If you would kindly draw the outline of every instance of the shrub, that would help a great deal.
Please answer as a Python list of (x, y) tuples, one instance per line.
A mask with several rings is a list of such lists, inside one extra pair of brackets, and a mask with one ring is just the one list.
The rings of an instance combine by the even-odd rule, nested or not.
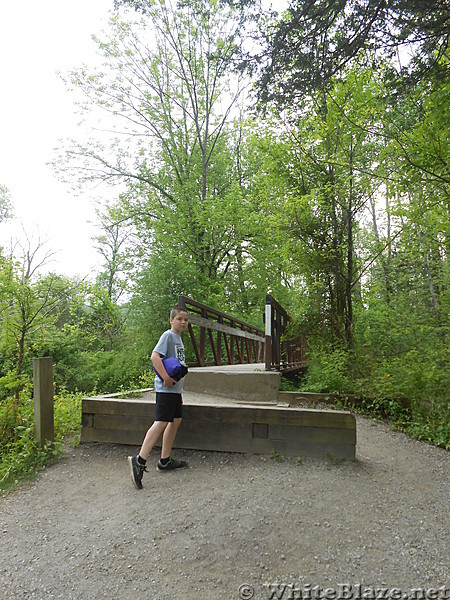
[(22, 394), (19, 402), (9, 399), (0, 405), (0, 429), (2, 433), (0, 441), (0, 489), (6, 489), (16, 484), (21, 480), (32, 477), (37, 471), (63, 451), (63, 441), (68, 435), (79, 432), (81, 424), (81, 394), (71, 394), (65, 393), (54, 397), (55, 444), (48, 443), (44, 448), (40, 448), (34, 436), (34, 407), (33, 400), (29, 394)]
[(342, 348), (336, 348), (331, 350), (321, 349), (313, 349), (310, 353), (310, 360), (307, 373), (304, 380), (303, 389), (313, 392), (340, 393), (351, 393), (352, 389), (352, 385), (348, 375), (349, 352)]

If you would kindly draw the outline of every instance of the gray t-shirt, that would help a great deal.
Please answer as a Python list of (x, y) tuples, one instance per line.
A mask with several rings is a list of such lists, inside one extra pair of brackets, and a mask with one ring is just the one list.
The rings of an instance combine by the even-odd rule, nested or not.
[[(153, 351), (158, 353), (163, 358), (177, 357), (182, 365), (186, 366), (185, 359), (185, 350), (181, 336), (171, 330), (166, 330), (161, 336)], [(183, 389), (184, 378), (171, 387), (166, 387), (161, 379), (157, 376), (155, 376), (155, 392), (172, 393), (182, 393)]]

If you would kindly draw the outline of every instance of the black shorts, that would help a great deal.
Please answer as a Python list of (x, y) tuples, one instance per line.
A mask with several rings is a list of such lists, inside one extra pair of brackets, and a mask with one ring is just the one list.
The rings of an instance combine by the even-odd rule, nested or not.
[(176, 418), (182, 418), (182, 395), (179, 393), (172, 393), (156, 392), (155, 421), (172, 422)]

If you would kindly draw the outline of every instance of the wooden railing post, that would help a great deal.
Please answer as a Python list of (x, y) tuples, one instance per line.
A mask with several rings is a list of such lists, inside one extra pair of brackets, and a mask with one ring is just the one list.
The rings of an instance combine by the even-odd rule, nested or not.
[[(200, 327), (200, 338), (199, 342), (200, 348), (200, 358), (201, 356), (200, 365), (202, 367), (206, 366), (206, 359), (205, 361), (206, 353), (206, 331), (205, 327)], [(207, 313), (204, 307), (201, 310), (201, 318), (207, 319)]]
[(46, 442), (54, 443), (54, 413), (53, 390), (53, 357), (33, 358), (34, 407), (35, 437), (41, 447), (45, 446)]
[(265, 315), (265, 370), (271, 370), (272, 366), (272, 297), (269, 295), (266, 296)]

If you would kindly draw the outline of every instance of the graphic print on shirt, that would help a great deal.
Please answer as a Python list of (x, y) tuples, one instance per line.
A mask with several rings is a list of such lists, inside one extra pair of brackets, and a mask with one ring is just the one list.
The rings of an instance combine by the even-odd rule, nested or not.
[(183, 366), (186, 366), (185, 359), (185, 350), (183, 345), (181, 345), (175, 344), (175, 355)]

